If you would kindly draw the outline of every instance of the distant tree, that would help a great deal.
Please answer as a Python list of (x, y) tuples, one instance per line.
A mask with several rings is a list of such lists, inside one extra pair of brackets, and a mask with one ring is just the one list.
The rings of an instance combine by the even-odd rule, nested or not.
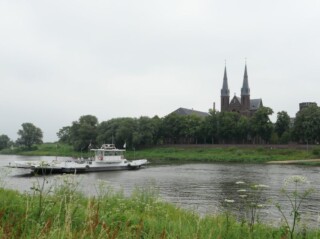
[(161, 122), (161, 120), (157, 117), (150, 118), (148, 117), (140, 117), (137, 121), (137, 127), (133, 136), (133, 144), (137, 146), (137, 145), (142, 146), (149, 146), (155, 144), (156, 144), (159, 139), (159, 133)]
[(312, 105), (308, 107), (303, 109), (297, 113), (293, 129), (293, 134), (296, 140), (303, 143), (316, 143), (320, 142), (320, 108), (317, 106)]
[(202, 128), (203, 126), (202, 132), (203, 130), (203, 135), (207, 140), (213, 144), (218, 142), (218, 124), (219, 112), (218, 112), (211, 109), (209, 111), (209, 115), (205, 118)]
[(159, 116), (154, 116), (152, 119), (152, 124), (154, 128), (153, 137), (153, 143), (154, 145), (161, 144), (163, 141), (162, 131), (163, 119), (158, 117)]
[(4, 135), (0, 135), (0, 150), (10, 147), (10, 142), (11, 142), (9, 137), (8, 136), (3, 134)]
[(164, 117), (162, 127), (162, 132), (165, 143), (181, 143), (182, 138), (184, 138), (185, 134), (185, 121), (184, 123), (185, 118), (182, 116), (175, 113), (168, 115)]
[(114, 137), (118, 128), (119, 128), (120, 124), (120, 119), (118, 118), (114, 119), (109, 119), (111, 120), (101, 122), (98, 126), (98, 132), (97, 139), (97, 143), (101, 145), (105, 143), (115, 143), (114, 141)]
[(141, 139), (141, 136), (136, 134), (137, 122), (137, 120), (133, 118), (122, 118), (121, 122), (119, 125), (119, 126), (116, 131), (115, 138), (116, 145), (121, 148), (124, 144), (126, 142), (127, 147), (130, 148), (135, 147), (140, 144), (139, 143)]
[(268, 116), (273, 114), (273, 110), (271, 108), (267, 107), (260, 107), (253, 115), (250, 119), (250, 131), (252, 136), (256, 139), (261, 139), (266, 143), (270, 141), (273, 130), (273, 125)]
[(16, 142), (19, 145), (25, 146), (29, 149), (31, 149), (32, 145), (37, 144), (41, 144), (44, 142), (42, 141), (43, 135), (42, 130), (39, 128), (38, 128), (31, 123), (23, 123), (22, 126), (22, 130), (21, 128), (18, 132), (19, 137)]
[(282, 144), (286, 144), (290, 142), (291, 140), (291, 131), (290, 129), (286, 131), (281, 135), (280, 142)]
[(277, 113), (277, 120), (275, 124), (275, 128), (274, 128), (276, 133), (277, 133), (279, 138), (281, 138), (284, 133), (288, 131), (289, 131), (290, 125), (290, 118), (286, 111), (282, 111)]
[(139, 144), (140, 140), (141, 140), (139, 135), (135, 133), (137, 128), (137, 119), (131, 118), (126, 118), (128, 117), (124, 118), (117, 118), (102, 122), (100, 124), (98, 127), (98, 135), (97, 140), (99, 144), (108, 143), (113, 143), (119, 148), (123, 147), (124, 143), (126, 143), (127, 148), (132, 148), (133, 142), (133, 137), (135, 141), (135, 143)]
[(75, 150), (79, 151), (86, 150), (87, 150), (90, 144), (96, 144), (97, 134), (98, 120), (95, 116), (89, 115), (84, 115), (86, 116), (81, 116), (78, 121), (74, 121), (70, 129), (70, 139)]
[(240, 116), (238, 120), (236, 122), (235, 136), (238, 142), (243, 143), (247, 142), (248, 139), (250, 135), (249, 132), (249, 118), (245, 116)]
[(219, 121), (218, 128), (220, 141), (221, 139), (223, 143), (231, 142), (235, 141), (237, 134), (237, 130), (236, 132), (237, 127), (237, 123), (240, 116), (238, 113), (234, 112), (223, 112), (219, 114), (219, 118), (218, 123)]
[(185, 135), (185, 142), (188, 143), (195, 143), (197, 144), (199, 139), (201, 136), (202, 122), (203, 124), (204, 119), (196, 115), (188, 115), (183, 117), (185, 117), (185, 127), (184, 131)]
[(59, 138), (59, 142), (65, 143), (67, 144), (71, 144), (71, 128), (70, 126), (66, 126), (62, 128), (61, 128), (57, 134), (58, 138)]

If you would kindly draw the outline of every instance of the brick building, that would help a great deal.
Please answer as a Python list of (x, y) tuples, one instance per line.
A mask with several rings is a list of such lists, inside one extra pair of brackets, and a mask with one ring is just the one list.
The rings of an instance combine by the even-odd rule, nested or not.
[(248, 80), (247, 65), (245, 65), (245, 68), (243, 80), (243, 84), (241, 90), (241, 97), (237, 97), (236, 95), (230, 100), (230, 93), (228, 85), (227, 71), (226, 66), (224, 70), (223, 85), (221, 91), (221, 112), (237, 112), (241, 114), (246, 116), (250, 116), (254, 114), (259, 108), (263, 106), (262, 101), (262, 99), (251, 99), (250, 96), (250, 90)]

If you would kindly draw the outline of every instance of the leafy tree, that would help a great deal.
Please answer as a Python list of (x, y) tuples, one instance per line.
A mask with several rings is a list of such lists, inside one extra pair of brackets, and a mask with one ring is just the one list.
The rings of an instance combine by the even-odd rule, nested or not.
[(289, 143), (291, 139), (291, 132), (292, 131), (289, 130), (285, 131), (282, 135), (280, 139), (280, 143), (285, 144)]
[(61, 128), (57, 134), (58, 137), (60, 142), (70, 144), (71, 142), (71, 127), (69, 126), (64, 126), (66, 127)]
[(187, 143), (198, 143), (198, 140), (201, 136), (201, 128), (203, 121), (204, 120), (200, 117), (196, 115), (188, 115), (183, 117), (185, 117), (185, 127), (184, 131), (185, 135), (185, 139)]
[(22, 130), (21, 128), (18, 132), (19, 137), (16, 142), (18, 145), (22, 145), (28, 147), (26, 148), (31, 149), (32, 145), (37, 144), (41, 144), (44, 142), (42, 141), (43, 135), (42, 130), (39, 128), (38, 128), (31, 123), (23, 123), (22, 126)]
[(121, 120), (118, 128), (115, 135), (115, 140), (117, 147), (122, 147), (122, 145), (126, 142), (128, 148), (130, 148), (138, 146), (133, 144), (139, 144), (139, 136), (135, 134), (135, 138), (133, 138), (134, 134), (134, 133), (136, 130), (137, 124), (137, 120), (132, 118), (122, 118)]
[(159, 138), (159, 131), (161, 123), (159, 117), (155, 117), (151, 118), (147, 117), (140, 117), (137, 121), (137, 127), (133, 136), (133, 141), (134, 145), (141, 145), (146, 146), (154, 144), (156, 144)]
[(115, 143), (114, 141), (114, 137), (118, 128), (120, 127), (121, 121), (123, 119), (119, 118), (115, 118), (117, 119), (113, 119), (106, 121), (104, 121), (99, 124), (98, 129), (97, 143), (101, 145), (105, 143)]
[(74, 121), (70, 129), (70, 138), (74, 149), (78, 151), (87, 150), (90, 144), (96, 145), (97, 134), (98, 120), (95, 116), (89, 115), (84, 115), (86, 116), (81, 116), (78, 121)]
[(248, 139), (249, 135), (250, 137), (249, 130), (249, 118), (245, 116), (240, 116), (236, 123), (235, 136), (238, 142), (245, 143)]
[(223, 112), (219, 114), (219, 121), (218, 127), (219, 133), (219, 137), (224, 143), (232, 141), (234, 141), (236, 137), (237, 133), (236, 129), (237, 127), (237, 122), (240, 116), (238, 113), (232, 112)]
[(0, 150), (5, 149), (3, 148), (8, 148), (10, 146), (10, 142), (11, 142), (9, 137), (8, 136), (3, 134), (4, 135), (0, 135)]
[(153, 144), (156, 145), (163, 142), (162, 130), (163, 120), (164, 119), (157, 117), (159, 116), (154, 116), (152, 119), (152, 124), (154, 128), (153, 133), (154, 133), (153, 138)]
[(273, 125), (268, 116), (273, 114), (273, 110), (271, 108), (267, 107), (260, 107), (254, 114), (250, 119), (250, 129), (252, 136), (258, 138), (256, 139), (261, 139), (265, 141), (265, 142), (269, 142), (272, 134), (273, 129)]
[(297, 113), (296, 118), (294, 124), (293, 133), (296, 139), (297, 140), (304, 143), (313, 143), (320, 142), (320, 108), (317, 106), (313, 105), (303, 109)]
[(277, 134), (280, 139), (284, 133), (288, 131), (289, 131), (290, 125), (290, 118), (286, 111), (282, 111), (277, 113), (277, 120), (275, 124), (275, 128), (274, 128)]
[(174, 114), (170, 114), (164, 117), (163, 121), (162, 130), (163, 136), (166, 143), (179, 143), (182, 141), (179, 139), (184, 138), (185, 134), (184, 130), (185, 130), (184, 124), (185, 126), (184, 118), (183, 116), (173, 113)]
[(97, 139), (99, 144), (108, 143), (113, 143), (119, 148), (123, 147), (124, 143), (128, 146), (126, 147), (131, 148), (133, 144), (133, 137), (135, 141), (136, 144), (138, 140), (140, 143), (139, 135), (133, 134), (136, 132), (137, 126), (137, 120), (132, 118), (118, 118), (114, 119), (110, 119), (112, 120), (102, 122), (98, 127), (98, 135)]
[(218, 112), (211, 109), (209, 111), (209, 116), (207, 116), (204, 120), (203, 125), (203, 129), (202, 129), (204, 137), (205, 137), (210, 140), (212, 144), (218, 142), (218, 122), (219, 114)]

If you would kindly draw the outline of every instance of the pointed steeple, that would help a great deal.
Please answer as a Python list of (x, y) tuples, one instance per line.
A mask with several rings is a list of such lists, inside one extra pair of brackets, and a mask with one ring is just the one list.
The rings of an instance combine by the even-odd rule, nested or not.
[(228, 87), (228, 83), (227, 74), (226, 66), (225, 65), (224, 74), (223, 81), (223, 85), (221, 91), (221, 96), (229, 96), (230, 92)]
[(247, 66), (245, 63), (245, 70), (244, 74), (243, 83), (241, 90), (241, 95), (250, 95), (250, 90), (248, 82)]

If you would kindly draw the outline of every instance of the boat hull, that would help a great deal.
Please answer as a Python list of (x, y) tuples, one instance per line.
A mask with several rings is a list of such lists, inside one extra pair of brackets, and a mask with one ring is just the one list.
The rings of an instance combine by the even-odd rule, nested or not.
[(138, 160), (115, 163), (94, 162), (90, 161), (80, 162), (64, 162), (60, 163), (52, 162), (20, 162), (18, 161), (8, 167), (17, 168), (30, 170), (34, 174), (50, 174), (73, 173), (77, 173), (100, 172), (110, 171), (129, 170), (133, 170), (138, 169), (146, 165), (148, 161), (144, 159)]

